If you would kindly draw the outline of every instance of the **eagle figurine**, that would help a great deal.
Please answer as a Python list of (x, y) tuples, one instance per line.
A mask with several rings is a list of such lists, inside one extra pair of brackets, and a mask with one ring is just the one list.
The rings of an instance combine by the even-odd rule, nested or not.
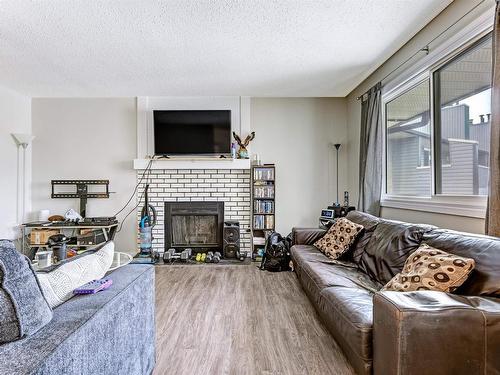
[(249, 157), (247, 148), (246, 148), (249, 144), (255, 137), (255, 132), (251, 132), (246, 138), (245, 141), (242, 142), (241, 138), (233, 131), (233, 136), (239, 146), (239, 151), (238, 149), (237, 155), (239, 159), (248, 159)]

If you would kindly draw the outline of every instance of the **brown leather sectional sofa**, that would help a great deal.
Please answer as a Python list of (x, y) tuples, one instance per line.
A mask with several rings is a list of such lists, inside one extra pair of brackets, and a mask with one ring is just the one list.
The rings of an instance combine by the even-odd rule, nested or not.
[[(320, 229), (294, 229), (291, 253), (297, 275), (305, 291), (329, 330), (341, 347), (357, 373), (382, 375), (401, 374), (500, 374), (500, 239), (440, 229), (432, 226), (390, 221), (359, 212), (352, 212), (348, 216), (349, 220), (363, 225), (365, 229), (349, 253), (337, 261), (331, 260), (311, 245), (325, 233)], [(464, 284), (453, 294), (429, 291), (409, 292), (380, 292), (381, 287), (401, 270), (406, 258), (424, 242), (431, 246), (456, 255), (472, 258), (477, 262), (475, 269)]]

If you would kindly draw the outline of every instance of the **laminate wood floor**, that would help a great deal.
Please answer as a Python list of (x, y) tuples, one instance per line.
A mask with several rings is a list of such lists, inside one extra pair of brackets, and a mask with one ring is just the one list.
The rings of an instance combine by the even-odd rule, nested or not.
[(259, 271), (255, 265), (241, 266), (225, 266), (208, 265), (199, 267), (187, 266), (156, 266), (156, 326), (157, 360), (154, 374), (196, 375), (200, 374), (337, 374), (355, 374), (340, 349), (321, 322), (294, 274), (290, 272), (274, 273)]

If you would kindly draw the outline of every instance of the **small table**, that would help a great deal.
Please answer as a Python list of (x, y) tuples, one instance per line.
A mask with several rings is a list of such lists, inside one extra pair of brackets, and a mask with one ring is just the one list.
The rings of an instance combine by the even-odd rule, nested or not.
[[(56, 222), (51, 223), (49, 222), (34, 222), (32, 223), (28, 223), (22, 224), (22, 253), (25, 253), (26, 240), (28, 236), (28, 230), (39, 229), (54, 229), (60, 232), (67, 230), (72, 230), (74, 235), (76, 230), (77, 231), (84, 229), (101, 230), (105, 242), (113, 239), (119, 224), (118, 222), (112, 223), (108, 225), (103, 225), (69, 224), (64, 222), (60, 223)], [(31, 244), (28, 240), (28, 247), (35, 250), (33, 254), (27, 254), (30, 258), (40, 248), (47, 248), (48, 244)], [(92, 248), (100, 243), (83, 245), (85, 244), (68, 245), (68, 246), (82, 248)]]

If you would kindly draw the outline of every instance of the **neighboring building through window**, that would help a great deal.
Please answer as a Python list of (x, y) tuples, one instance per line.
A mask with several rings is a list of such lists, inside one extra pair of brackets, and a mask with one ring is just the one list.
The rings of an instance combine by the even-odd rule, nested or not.
[(492, 43), (490, 35), (477, 43), (434, 72), (434, 93), (436, 113), (435, 117), (436, 153), (436, 193), (447, 195), (487, 195), (488, 190), (489, 168), (490, 123), (491, 103)]
[[(432, 79), (426, 78), (385, 104), (386, 145), (386, 193), (390, 195), (430, 197), (434, 194), (451, 195), (488, 195), (491, 97), (492, 45), (491, 35), (490, 34), (433, 72)], [(432, 83), (433, 103), (430, 103), (430, 93)], [(430, 118), (432, 104), (434, 119)], [(432, 173), (434, 169), (434, 187)]]
[(387, 193), (395, 195), (420, 196), (429, 196), (431, 192), (431, 172), (430, 165), (431, 161), (430, 110), (429, 79), (426, 79), (386, 104), (387, 160)]

